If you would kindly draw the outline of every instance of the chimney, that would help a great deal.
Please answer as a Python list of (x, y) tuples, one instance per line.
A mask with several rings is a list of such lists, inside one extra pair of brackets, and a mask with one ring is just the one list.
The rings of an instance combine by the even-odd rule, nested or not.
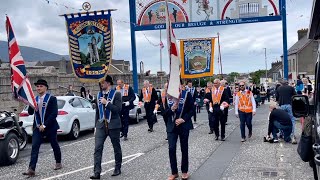
[(298, 40), (302, 39), (304, 36), (307, 36), (308, 30), (308, 28), (304, 29), (301, 29), (297, 31), (298, 35)]

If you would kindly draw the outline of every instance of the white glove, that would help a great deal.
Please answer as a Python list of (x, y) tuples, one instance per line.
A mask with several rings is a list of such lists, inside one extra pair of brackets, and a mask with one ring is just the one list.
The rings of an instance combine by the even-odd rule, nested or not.
[(224, 107), (222, 106), (220, 106), (220, 110), (223, 111), (224, 109)]
[(153, 113), (156, 114), (157, 114), (157, 110), (154, 110)]
[(211, 106), (209, 109), (209, 112), (213, 113), (213, 108)]
[(128, 102), (124, 102), (125, 106), (129, 106), (130, 103)]

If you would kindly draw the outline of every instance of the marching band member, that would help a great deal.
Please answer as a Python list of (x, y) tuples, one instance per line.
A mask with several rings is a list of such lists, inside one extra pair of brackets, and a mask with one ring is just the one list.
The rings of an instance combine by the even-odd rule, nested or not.
[(224, 87), (219, 85), (221, 84), (219, 79), (215, 79), (213, 85), (214, 83), (214, 86), (210, 93), (207, 93), (205, 97), (207, 102), (209, 102), (209, 113), (211, 113), (211, 122), (212, 120), (213, 127), (215, 134), (215, 140), (218, 140), (219, 136), (219, 123), (221, 126), (221, 140), (225, 142), (225, 120), (223, 117), (223, 112), (226, 107), (228, 107), (229, 98), (226, 91), (224, 91)]
[(165, 111), (168, 117), (167, 128), (166, 127), (167, 132), (169, 147), (169, 154), (171, 169), (171, 174), (168, 179), (173, 180), (179, 177), (178, 173), (177, 162), (176, 152), (177, 142), (179, 136), (181, 146), (182, 158), (181, 168), (182, 174), (181, 179), (185, 180), (189, 178), (188, 171), (189, 164), (188, 151), (188, 146), (189, 132), (192, 126), (192, 122), (191, 117), (193, 116), (194, 104), (191, 94), (185, 90), (182, 90), (183, 87), (181, 85), (180, 94), (180, 98), (179, 100), (168, 97), (167, 101), (168, 105)]
[(140, 97), (139, 102), (140, 100), (140, 105), (142, 104), (142, 100), (144, 100), (144, 105), (146, 113), (146, 116), (149, 128), (148, 130), (149, 132), (153, 132), (153, 126), (154, 122), (155, 122), (153, 113), (155, 108), (155, 105), (158, 99), (158, 96), (155, 90), (149, 82), (150, 81), (145, 80), (144, 82), (144, 86), (141, 90)]
[(112, 176), (117, 176), (121, 174), (122, 152), (120, 142), (121, 120), (120, 115), (122, 106), (122, 102), (121, 93), (113, 89), (112, 88), (113, 82), (111, 77), (108, 74), (102, 84), (102, 88), (103, 92), (99, 92), (97, 96), (96, 120), (95, 133), (94, 165), (94, 175), (89, 178), (92, 179), (100, 179), (101, 170), (102, 152), (103, 154), (104, 142), (109, 135), (114, 150), (115, 166)]
[(133, 90), (128, 84), (124, 84), (123, 80), (119, 79), (118, 81), (117, 79), (117, 85), (116, 90), (121, 92), (122, 98), (122, 108), (120, 116), (121, 118), (122, 124), (122, 128), (121, 133), (122, 131), (120, 138), (124, 137), (125, 142), (127, 139), (129, 124), (129, 111), (134, 108), (134, 106), (133, 102), (135, 99), (135, 95)]
[(251, 138), (252, 134), (252, 116), (254, 116), (256, 112), (256, 105), (255, 100), (253, 94), (250, 90), (246, 90), (244, 81), (239, 83), (240, 91), (237, 93), (236, 97), (235, 102), (235, 111), (236, 117), (239, 117), (240, 119), (241, 140), (241, 142), (245, 142), (246, 141), (245, 130), (245, 126), (246, 124), (249, 130), (248, 138)]
[(28, 113), (30, 115), (34, 115), (32, 142), (31, 158), (28, 171), (22, 174), (31, 177), (35, 176), (35, 172), (36, 166), (38, 159), (39, 150), (45, 135), (49, 139), (51, 146), (53, 150), (56, 163), (54, 170), (58, 170), (62, 168), (61, 161), (61, 152), (60, 147), (58, 143), (57, 136), (57, 130), (59, 129), (59, 125), (56, 119), (58, 113), (57, 98), (47, 92), (48, 88), (47, 81), (43, 80), (44, 79), (39, 79), (35, 84), (37, 92), (39, 94), (36, 98), (38, 108), (39, 109), (35, 110), (29, 106)]

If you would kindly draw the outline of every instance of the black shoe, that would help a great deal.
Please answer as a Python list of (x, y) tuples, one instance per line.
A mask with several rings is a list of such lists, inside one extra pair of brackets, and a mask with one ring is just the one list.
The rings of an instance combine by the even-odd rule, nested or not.
[(219, 138), (217, 135), (215, 138), (216, 142)]
[(151, 129), (148, 129), (149, 132), (153, 132), (153, 129), (149, 128)]
[(225, 137), (221, 137), (221, 141), (225, 141), (227, 139)]
[(127, 136), (124, 136), (124, 141), (127, 141), (128, 140)]
[(164, 140), (168, 140), (168, 138), (167, 138)]
[(124, 137), (124, 134), (121, 133), (120, 138)]
[(121, 174), (121, 170), (119, 169), (115, 169), (112, 175), (113, 176), (117, 176)]
[(213, 131), (211, 129), (210, 132), (207, 134), (213, 134)]
[(89, 178), (91, 179), (100, 179), (100, 175), (94, 175)]
[(225, 124), (226, 125), (228, 125), (227, 121)]

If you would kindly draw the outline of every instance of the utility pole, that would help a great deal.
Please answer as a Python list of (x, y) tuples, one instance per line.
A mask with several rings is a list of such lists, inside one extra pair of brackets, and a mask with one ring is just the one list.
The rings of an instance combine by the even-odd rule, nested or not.
[(161, 43), (160, 48), (160, 67), (161, 75), (160, 79), (161, 87), (163, 83), (162, 80), (162, 48), (163, 46), (161, 36), (162, 38), (161, 33), (161, 28), (160, 31), (160, 45)]
[(266, 78), (265, 76), (266, 80), (265, 80), (267, 83), (267, 70), (268, 72), (267, 65), (267, 57), (266, 52), (267, 48), (264, 48), (265, 52), (265, 66), (266, 70), (265, 74)]

